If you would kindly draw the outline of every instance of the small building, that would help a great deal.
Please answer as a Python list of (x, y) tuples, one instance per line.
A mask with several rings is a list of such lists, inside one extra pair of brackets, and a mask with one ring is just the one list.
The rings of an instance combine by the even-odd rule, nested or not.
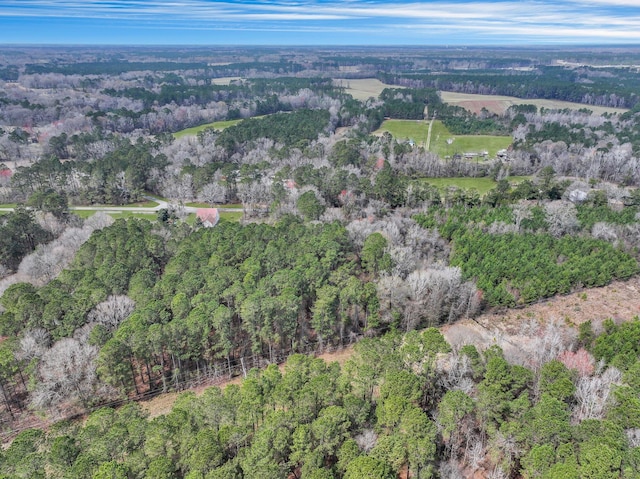
[(204, 227), (212, 227), (216, 225), (220, 219), (219, 212), (217, 208), (201, 208), (197, 210), (196, 215)]
[(507, 159), (508, 157), (508, 151), (505, 149), (499, 149), (496, 154), (497, 158), (502, 159)]

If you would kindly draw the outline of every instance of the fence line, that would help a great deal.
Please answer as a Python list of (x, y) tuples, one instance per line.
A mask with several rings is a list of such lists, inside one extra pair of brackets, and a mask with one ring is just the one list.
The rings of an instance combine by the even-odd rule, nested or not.
[[(178, 392), (205, 386), (211, 387), (222, 384), (234, 377), (243, 375), (244, 370), (242, 361), (247, 371), (254, 368), (264, 369), (271, 364), (281, 365), (293, 354), (317, 355), (336, 352), (345, 349), (361, 339), (362, 335), (350, 337), (350, 342), (343, 344), (326, 344), (318, 351), (318, 341), (307, 342), (302, 349), (296, 352), (285, 350), (272, 354), (273, 360), (257, 354), (219, 363), (225, 365), (219, 368), (217, 362), (213, 367), (207, 366), (204, 372), (195, 373), (195, 369), (188, 372), (197, 376), (177, 381), (167, 381), (172, 387), (154, 389), (134, 396), (107, 401), (85, 408), (69, 407), (58, 410), (54, 417), (55, 422), (77, 418), (105, 407), (117, 408), (129, 403), (152, 399), (163, 394), (171, 392)], [(32, 417), (19, 427), (3, 430), (0, 434), (0, 443), (4, 444), (21, 432), (33, 428), (44, 427), (53, 422)]]

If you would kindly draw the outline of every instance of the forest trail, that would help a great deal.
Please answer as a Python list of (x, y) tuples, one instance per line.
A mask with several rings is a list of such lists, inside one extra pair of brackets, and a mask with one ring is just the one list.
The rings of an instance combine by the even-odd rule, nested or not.
[[(496, 343), (508, 354), (520, 354), (533, 344), (530, 330), (532, 325), (543, 325), (552, 320), (564, 327), (568, 336), (576, 335), (579, 324), (591, 320), (595, 331), (601, 330), (602, 322), (609, 317), (618, 323), (640, 316), (640, 277), (635, 277), (625, 281), (617, 281), (603, 287), (585, 289), (571, 294), (556, 297), (517, 309), (495, 310), (487, 312), (472, 320), (466, 319), (440, 328), (447, 341), (453, 346), (472, 343), (482, 350)], [(179, 393), (173, 392), (160, 395), (150, 400), (141, 402), (141, 406), (153, 417), (166, 414), (170, 411)], [(341, 366), (353, 355), (353, 344), (341, 349), (316, 356), (328, 362), (337, 361)], [(241, 383), (243, 377), (239, 376), (216, 384), (219, 388)], [(189, 389), (199, 396), (209, 385)]]
[[(229, 385), (236, 384), (241, 384), (243, 376), (237, 376), (227, 380), (217, 381), (215, 385), (207, 384), (188, 389), (178, 392), (171, 392), (159, 395), (149, 400), (141, 401), (141, 407), (149, 413), (149, 417), (152, 418), (169, 413), (173, 405), (179, 394), (185, 391), (193, 391), (198, 396), (204, 392), (207, 388), (214, 386), (223, 388)], [(342, 366), (353, 355), (353, 345), (348, 345), (341, 349), (316, 355), (316, 357), (323, 359), (326, 363), (337, 362)], [(279, 365), (280, 372), (284, 372), (284, 362)]]

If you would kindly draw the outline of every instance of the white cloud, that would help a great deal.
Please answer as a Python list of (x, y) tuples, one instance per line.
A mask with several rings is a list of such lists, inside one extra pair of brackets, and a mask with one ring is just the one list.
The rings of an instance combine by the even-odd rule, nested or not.
[(112, 21), (140, 21), (149, 24), (187, 30), (194, 29), (250, 29), (256, 31), (277, 31), (350, 32), (373, 31), (385, 36), (413, 34), (416, 39), (425, 38), (429, 31), (453, 32), (458, 31), (476, 32), (484, 37), (511, 38), (528, 37), (562, 39), (586, 40), (591, 39), (636, 41), (640, 28), (640, 0), (579, 0), (469, 1), (374, 2), (364, 0), (321, 2), (311, 0), (263, 2), (257, 3), (225, 1), (187, 0), (162, 1), (158, 0), (1, 0), (0, 5), (0, 23), (3, 17), (30, 17), (108, 19)]

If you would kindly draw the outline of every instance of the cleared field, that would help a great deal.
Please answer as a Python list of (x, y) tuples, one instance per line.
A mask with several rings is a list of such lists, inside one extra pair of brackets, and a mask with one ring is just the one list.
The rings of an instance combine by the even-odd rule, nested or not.
[(398, 86), (385, 84), (375, 78), (361, 79), (339, 79), (337, 78), (332, 80), (335, 87), (344, 87), (346, 93), (352, 95), (354, 99), (364, 101), (371, 97), (377, 98), (385, 88), (405, 88)]
[(243, 120), (239, 119), (233, 120), (219, 121), (205, 124), (194, 127), (189, 128), (173, 133), (174, 138), (180, 138), (186, 136), (192, 135), (196, 135), (200, 132), (208, 128), (212, 128), (218, 130), (222, 130), (229, 127), (237, 124)]
[(488, 152), (488, 158), (494, 158), (499, 150), (508, 148), (512, 142), (512, 138), (508, 136), (468, 135), (453, 135), (441, 121), (434, 121), (431, 136), (430, 151), (437, 154), (442, 158), (456, 154)]
[(221, 221), (222, 220), (224, 220), (234, 222), (239, 222), (242, 218), (244, 213), (240, 212), (229, 212), (223, 211), (219, 213)]
[[(508, 148), (512, 141), (511, 137), (505, 136), (471, 135), (453, 135), (444, 125), (441, 121), (437, 120), (433, 122), (429, 151), (437, 154), (441, 157), (474, 152), (478, 153), (484, 151), (488, 151), (488, 158), (494, 158), (498, 150)], [(411, 139), (419, 146), (425, 146), (428, 134), (429, 122), (418, 120), (385, 120), (379, 129), (372, 134), (380, 135), (388, 131), (396, 140), (407, 140)]]
[[(428, 183), (436, 187), (441, 190), (445, 190), (448, 187), (453, 186), (465, 190), (476, 189), (479, 193), (482, 196), (495, 187), (498, 183), (491, 178), (485, 177), (474, 178), (470, 177), (454, 177), (452, 178), (424, 178), (420, 179), (421, 182)], [(512, 184), (516, 184), (532, 177), (527, 176), (513, 176), (506, 179)]]
[[(233, 81), (239, 80), (242, 78), (240, 77), (221, 77), (219, 78), (213, 78), (211, 82), (215, 85), (219, 85), (224, 86), (228, 85)], [(225, 64), (220, 64), (223, 65)]]
[(418, 145), (422, 146), (426, 143), (428, 132), (429, 122), (420, 120), (385, 120), (382, 124), (379, 129), (372, 133), (375, 135), (381, 135), (386, 132), (389, 132), (396, 140), (407, 140), (411, 139)]
[(483, 107), (492, 112), (498, 114), (503, 114), (510, 106), (515, 105), (531, 104), (535, 105), (539, 108), (543, 107), (546, 109), (568, 109), (575, 110), (586, 108), (592, 111), (594, 115), (601, 115), (604, 113), (625, 113), (628, 109), (603, 107), (557, 100), (537, 99), (523, 99), (515, 97), (494, 95), (467, 94), (454, 92), (439, 91), (441, 98), (444, 102), (462, 107), (474, 113), (479, 113)]

